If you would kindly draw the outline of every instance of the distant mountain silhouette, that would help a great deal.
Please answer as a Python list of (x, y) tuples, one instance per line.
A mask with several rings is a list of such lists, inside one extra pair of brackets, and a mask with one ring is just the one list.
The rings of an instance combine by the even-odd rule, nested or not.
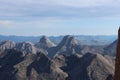
[[(85, 45), (107, 45), (111, 43), (118, 38), (116, 37), (118, 36), (114, 35), (109, 36), (103, 35), (94, 36), (90, 35), (92, 36), (88, 35), (74, 35), (74, 37), (78, 40), (78, 44)], [(35, 36), (37, 37), (33, 36), (8, 36), (0, 35), (0, 41), (4, 41), (11, 40), (17, 42), (22, 42), (29, 41), (35, 43), (39, 41), (39, 39), (43, 36)], [(50, 36), (49, 39), (56, 44), (59, 44), (64, 36)]]

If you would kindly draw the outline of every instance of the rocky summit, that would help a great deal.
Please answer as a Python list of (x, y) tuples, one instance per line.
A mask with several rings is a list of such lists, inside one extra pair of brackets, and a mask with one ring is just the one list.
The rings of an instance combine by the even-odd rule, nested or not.
[(47, 36), (43, 36), (37, 44), (36, 42), (35, 46), (38, 48), (46, 49), (45, 50), (51, 47), (57, 46), (51, 41), (50, 41), (48, 37)]
[(22, 51), (29, 53), (36, 53), (38, 50), (34, 45), (33, 43), (27, 41), (27, 42), (18, 43), (16, 44), (16, 48)]
[(7, 41), (1, 41), (0, 44), (0, 49), (2, 50), (11, 49), (15, 47), (16, 43), (13, 41), (9, 40)]
[(64, 54), (69, 55), (79, 53), (81, 53), (81, 47), (78, 43), (77, 40), (72, 36), (69, 35), (65, 36), (61, 42), (55, 47), (48, 50), (49, 54), (47, 55), (51, 57), (52, 55), (52, 57), (56, 55), (57, 54)]

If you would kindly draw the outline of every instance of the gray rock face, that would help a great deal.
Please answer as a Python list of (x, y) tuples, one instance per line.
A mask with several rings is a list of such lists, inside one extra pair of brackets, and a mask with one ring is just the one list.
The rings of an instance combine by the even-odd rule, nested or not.
[(66, 55), (62, 54), (57, 54), (53, 59), (53, 60), (57, 65), (59, 67), (67, 66), (66, 61)]
[(30, 42), (24, 42), (16, 44), (16, 48), (19, 50), (29, 53), (37, 53), (35, 52), (39, 51), (35, 46), (34, 48), (34, 44)]
[(0, 49), (2, 50), (11, 49), (15, 47), (15, 42), (9, 40), (7, 41), (1, 41), (0, 44)]
[(46, 49), (45, 50), (52, 47), (57, 46), (52, 42), (50, 41), (48, 37), (44, 36), (43, 36), (37, 44), (36, 42), (35, 46), (38, 48)]
[[(27, 77), (28, 79), (29, 80), (65, 80), (67, 76), (67, 73), (64, 72), (58, 67), (56, 65), (53, 61), (44, 54), (40, 53), (39, 55), (33, 54), (35, 55), (29, 54), (26, 58), (26, 60), (21, 63), (22, 64), (17, 65), (20, 70), (19, 70), (18, 74), (18, 78), (23, 79), (21, 80), (26, 80)], [(25, 75), (26, 73), (26, 77)]]
[(78, 45), (78, 44), (77, 40), (73, 37), (69, 35), (67, 35), (67, 37), (66, 35), (58, 46), (60, 47), (65, 46), (73, 46)]
[[(72, 68), (72, 67), (76, 67), (76, 64), (82, 56), (83, 55), (78, 54), (66, 55), (62, 54), (58, 54), (53, 58), (54, 62), (58, 65), (57, 66), (64, 68), (68, 70)], [(65, 71), (66, 71), (66, 70), (65, 69)]]
[[(84, 56), (82, 56), (79, 54), (75, 54), (69, 55), (59, 54), (54, 57), (56, 58), (51, 59), (46, 55), (42, 53), (32, 54), (27, 54), (22, 52), (15, 49), (16, 50), (12, 49), (14, 50), (9, 50), (5, 52), (2, 52), (4, 55), (0, 57), (0, 73), (2, 76), (0, 75), (0, 79), (7, 80), (26, 80), (27, 78), (30, 80), (104, 80), (108, 79), (106, 80), (113, 78), (109, 75), (113, 75), (114, 71), (114, 65), (111, 60), (107, 59), (101, 55), (99, 54), (86, 53)], [(9, 79), (5, 77), (5, 76), (9, 76)], [(6, 72), (7, 70), (7, 74)], [(1, 54), (1, 51), (0, 53)], [(11, 74), (8, 74), (9, 73)]]
[(1, 57), (0, 58), (0, 79), (3, 80), (17, 80), (16, 75), (18, 71), (17, 67), (16, 69), (15, 66), (16, 65), (23, 61), (25, 57), (25, 55), (20, 51), (13, 49), (10, 50), (7, 50), (5, 51), (3, 56)]
[(103, 50), (104, 46), (98, 46), (92, 45), (94, 46), (85, 45), (80, 47), (83, 48), (81, 50), (82, 54), (91, 53), (99, 54), (97, 53), (102, 54), (103, 54), (104, 50), (104, 48)]
[(104, 54), (112, 56), (116, 56), (116, 50), (117, 44), (117, 40), (115, 41), (106, 47), (104, 49)]
[[(105, 59), (102, 55), (98, 54), (96, 54), (88, 53), (83, 56), (84, 57), (78, 58), (80, 57), (76, 58), (75, 57), (73, 58), (72, 56), (71, 60), (68, 60), (67, 65), (67, 66), (62, 68), (64, 71), (68, 73), (69, 77), (68, 76), (67, 80), (106, 80), (107, 78), (110, 74), (113, 75), (114, 73), (114, 65), (110, 63), (107, 59)], [(74, 60), (76, 61), (73, 61)]]
[(52, 57), (56, 55), (57, 54), (62, 54), (69, 55), (79, 53), (81, 53), (81, 48), (78, 44), (76, 39), (73, 37), (69, 35), (68, 35), (64, 37), (62, 41), (58, 44), (59, 45), (47, 51), (50, 53), (47, 55), (51, 57), (52, 55)]

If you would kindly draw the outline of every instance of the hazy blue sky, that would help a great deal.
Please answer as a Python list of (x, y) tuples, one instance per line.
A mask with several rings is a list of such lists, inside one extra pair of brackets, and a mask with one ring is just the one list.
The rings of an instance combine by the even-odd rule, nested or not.
[(120, 0), (0, 0), (0, 34), (5, 35), (18, 35), (25, 36), (32, 35), (30, 36), (46, 35), (50, 36), (51, 35), (67, 35), (65, 34), (74, 35), (78, 35), (82, 34), (87, 35), (112, 35), (117, 34), (117, 30), (120, 24)]

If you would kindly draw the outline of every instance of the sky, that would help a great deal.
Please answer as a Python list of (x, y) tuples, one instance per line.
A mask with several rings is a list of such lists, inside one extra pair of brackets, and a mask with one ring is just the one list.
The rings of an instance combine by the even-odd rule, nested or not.
[(120, 0), (0, 0), (0, 35), (9, 35), (28, 36), (36, 36), (45, 35), (49, 36), (68, 35), (116, 35), (117, 33), (117, 31), (120, 25)]

